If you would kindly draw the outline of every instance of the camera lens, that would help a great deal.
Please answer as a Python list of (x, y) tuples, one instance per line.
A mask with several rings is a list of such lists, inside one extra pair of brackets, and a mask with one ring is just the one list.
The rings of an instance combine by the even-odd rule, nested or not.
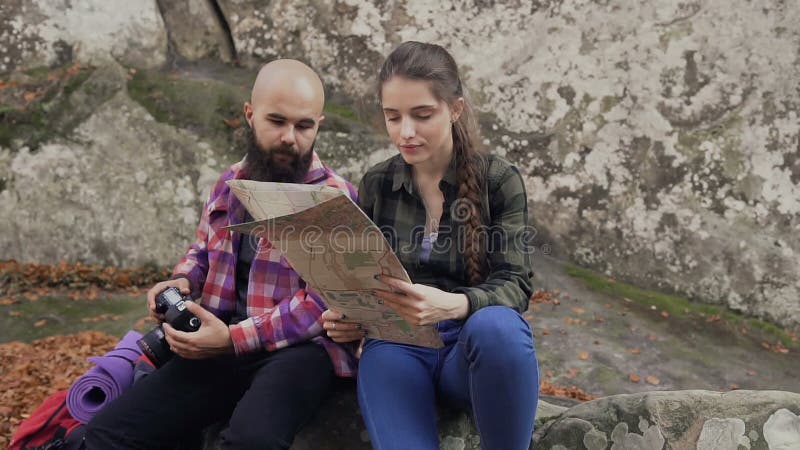
[(165, 363), (174, 355), (167, 344), (163, 330), (160, 326), (153, 329), (139, 340), (138, 339), (137, 344), (142, 351), (154, 365), (157, 369)]
[(191, 328), (191, 329), (195, 330), (199, 329), (201, 324), (201, 323), (198, 317), (193, 317), (189, 320), (188, 324)]

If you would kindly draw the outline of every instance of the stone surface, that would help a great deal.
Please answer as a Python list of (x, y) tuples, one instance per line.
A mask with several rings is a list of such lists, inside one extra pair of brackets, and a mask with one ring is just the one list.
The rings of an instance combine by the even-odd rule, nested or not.
[(609, 446), (613, 450), (682, 450), (795, 449), (800, 448), (800, 394), (780, 391), (733, 391), (725, 393), (706, 391), (663, 391), (612, 396), (574, 406), (540, 428), (534, 434), (535, 449), (552, 450), (565, 448), (577, 450), (606, 450)]
[(189, 60), (193, 60), (216, 57), (224, 61), (232, 61), (234, 56), (229, 46), (225, 29), (214, 11), (211, 0), (159, 0), (158, 2), (173, 49), (177, 54)]
[[(4, 149), (0, 151), (0, 179), (9, 180), (0, 194), (0, 228), (4, 229), (0, 249), (4, 257), (28, 261), (54, 262), (60, 259), (84, 261), (110, 265), (136, 266), (150, 263), (165, 264), (183, 251), (199, 220), (198, 201), (209, 188), (221, 169), (210, 147), (188, 133), (157, 122), (138, 104), (129, 99), (125, 91), (125, 72), (118, 66), (97, 71), (92, 75), (113, 86), (116, 78), (116, 93), (110, 92), (106, 101), (98, 104), (88, 117), (66, 136), (43, 143), (34, 153), (24, 146), (14, 152)], [(73, 96), (89, 95), (100, 82), (92, 83), (88, 80)]]
[(800, 212), (800, 119), (796, 114), (800, 104), (798, 50), (800, 6), (792, 1), (763, 5), (745, 0), (631, 2), (623, 6), (602, 1), (558, 0), (532, 3), (470, 2), (410, 0), (396, 3), (351, 0), (336, 2), (262, 2), (254, 0), (222, 0), (242, 62), (255, 66), (273, 57), (300, 56), (321, 70), (329, 85), (354, 97), (375, 98), (373, 79), (382, 57), (399, 41), (413, 39), (440, 43), (452, 51), (483, 114), (488, 146), (516, 162), (525, 173), (534, 219), (543, 243), (554, 247), (559, 254), (639, 284), (674, 290), (788, 325), (800, 325), (798, 266)]
[(96, 63), (100, 61), (115, 60), (127, 65), (153, 67), (164, 63), (167, 49), (166, 30), (155, 1), (97, 0), (4, 0), (0, 6), (0, 73), (42, 66), (60, 65), (73, 60), (86, 63)]
[[(530, 448), (534, 450), (752, 450), (796, 450), (800, 444), (800, 394), (780, 391), (736, 391), (725, 393), (697, 391), (668, 391), (612, 396), (577, 405), (546, 418), (542, 417), (548, 409), (558, 408), (540, 400), (537, 412), (537, 426)], [(351, 386), (339, 390), (326, 402), (312, 422), (297, 434), (292, 450), (371, 449), (353, 390)], [(440, 448), (447, 450), (480, 450), (480, 440), (470, 418), (465, 414), (449, 410), (440, 410), (438, 420)], [(207, 433), (206, 450), (216, 450), (219, 426)]]
[[(297, 434), (291, 450), (336, 450), (340, 449), (357, 450), (368, 450), (372, 448), (360, 411), (352, 383), (347, 382), (328, 399), (312, 421)], [(480, 450), (480, 439), (473, 425), (470, 417), (466, 414), (452, 410), (440, 409), (438, 416), (439, 442), (441, 450)], [(216, 450), (218, 446), (218, 436), (222, 428), (219, 424), (206, 431), (204, 450)], [(537, 421), (543, 420), (540, 416), (552, 418), (554, 413), (565, 409), (540, 400), (537, 410)]]
[[(252, 71), (272, 57), (299, 57), (319, 70), (335, 102), (359, 111), (372, 111), (375, 103), (375, 74), (384, 55), (403, 39), (439, 42), (453, 52), (480, 112), (487, 146), (515, 162), (523, 170), (540, 247), (625, 280), (720, 304), (791, 327), (800, 327), (800, 258), (800, 121), (799, 62), (800, 6), (797, 2), (776, 2), (765, 5), (747, 0), (635, 1), (621, 5), (598, 0), (551, 0), (539, 2), (472, 2), (409, 0), (394, 3), (372, 0), (298, 1), (218, 0), (239, 60)], [(94, 62), (109, 55), (128, 64), (157, 66), (166, 56), (166, 32), (156, 2), (57, 2), (11, 0), (4, 2), (0, 30), (0, 72), (73, 60)], [(186, 23), (211, 24), (209, 3), (186, 0), (164, 10), (177, 52), (192, 53), (193, 38), (201, 49), (221, 36), (175, 25), (171, 17), (188, 10)], [(387, 153), (380, 128), (373, 128), (348, 148), (344, 169), (358, 179), (357, 163)], [(329, 135), (333, 143), (351, 138)]]

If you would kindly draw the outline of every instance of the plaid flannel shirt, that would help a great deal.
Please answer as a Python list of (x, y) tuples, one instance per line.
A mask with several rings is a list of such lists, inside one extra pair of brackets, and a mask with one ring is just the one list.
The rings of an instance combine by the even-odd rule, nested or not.
[[(247, 308), (248, 318), (229, 327), (234, 348), (237, 355), (266, 350), (271, 351), (287, 347), (296, 343), (310, 340), (325, 347), (332, 361), (337, 375), (344, 377), (354, 376), (356, 368), (355, 347), (350, 345), (339, 345), (324, 336), (321, 315), (327, 308), (320, 298), (293, 269), (282, 254), (265, 239), (260, 239), (250, 272), (247, 296)], [(226, 184), (227, 180), (242, 178), (243, 160), (224, 172), (213, 187), (196, 231), (197, 238), (173, 271), (173, 277), (186, 277), (191, 284), (192, 298), (198, 299), (200, 304), (224, 321), (228, 321), (236, 309), (235, 267), (241, 234), (223, 228), (243, 221), (245, 209)], [(358, 197), (352, 185), (323, 164), (315, 151), (305, 184), (324, 184), (341, 190), (355, 201)]]
[(486, 250), (487, 278), (477, 286), (469, 286), (463, 255), (463, 222), (464, 204), (459, 204), (456, 168), (451, 164), (439, 185), (444, 195), (443, 213), (439, 224), (437, 240), (432, 244), (428, 260), (420, 259), (426, 216), (426, 210), (419, 192), (412, 179), (411, 168), (399, 154), (370, 169), (364, 176), (359, 187), (359, 205), (381, 229), (414, 283), (435, 286), (447, 292), (458, 292), (467, 295), (471, 313), (481, 308), (492, 305), (506, 305), (520, 312), (526, 311), (532, 292), (532, 247), (530, 243), (536, 231), (528, 225), (527, 199), (524, 184), (518, 169), (508, 161), (496, 155), (489, 155), (485, 180), (481, 195), (483, 232), (486, 233)]

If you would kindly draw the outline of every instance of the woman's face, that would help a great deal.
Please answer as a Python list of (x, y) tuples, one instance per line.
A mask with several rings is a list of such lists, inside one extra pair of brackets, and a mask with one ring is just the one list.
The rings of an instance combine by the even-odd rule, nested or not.
[(381, 98), (387, 131), (392, 141), (408, 164), (429, 164), (438, 167), (446, 166), (451, 159), (453, 144), (451, 125), (454, 118), (448, 105), (434, 96), (429, 81), (414, 80), (395, 75), (382, 85)]

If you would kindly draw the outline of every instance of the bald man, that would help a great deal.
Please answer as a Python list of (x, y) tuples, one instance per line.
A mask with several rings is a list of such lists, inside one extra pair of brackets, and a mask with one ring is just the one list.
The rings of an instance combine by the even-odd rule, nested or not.
[(227, 420), (229, 425), (221, 434), (223, 449), (288, 449), (297, 431), (310, 419), (330, 390), (335, 375), (346, 377), (354, 375), (353, 349), (339, 346), (323, 335), (321, 315), (327, 307), (269, 242), (230, 232), (223, 227), (253, 220), (225, 183), (235, 179), (329, 185), (343, 191), (355, 199), (355, 188), (322, 163), (313, 148), (323, 116), (324, 94), (321, 79), (305, 64), (292, 60), (276, 60), (262, 67), (251, 92), (251, 101), (244, 104), (244, 115), (250, 127), (246, 157), (225, 171), (214, 186), (202, 213), (196, 240), (175, 267), (171, 279), (155, 285), (147, 294), (148, 307), (155, 318), (164, 319), (154, 311), (154, 297), (168, 287), (175, 287), (198, 303), (188, 303), (188, 309), (201, 319), (201, 328), (193, 333), (179, 331), (164, 323), (163, 330), (174, 357), (108, 405), (88, 424), (85, 443), (88, 450), (129, 449), (172, 449), (198, 438), (205, 426)]

